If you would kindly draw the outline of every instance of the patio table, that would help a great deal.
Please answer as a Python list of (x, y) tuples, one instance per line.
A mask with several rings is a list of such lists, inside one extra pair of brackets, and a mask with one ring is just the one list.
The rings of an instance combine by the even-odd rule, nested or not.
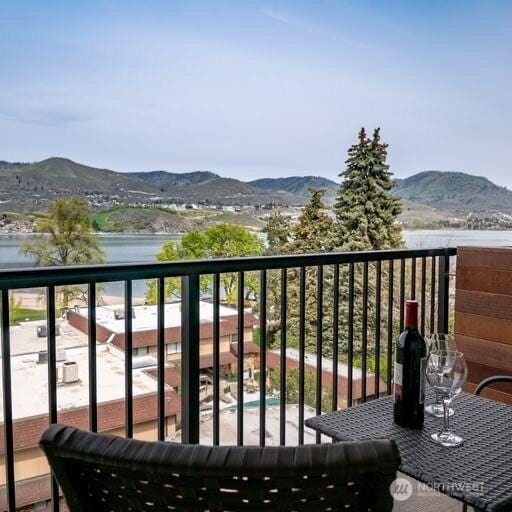
[(447, 448), (432, 442), (430, 433), (440, 430), (443, 419), (425, 415), (424, 429), (416, 430), (396, 426), (393, 421), (393, 396), (387, 396), (342, 410), (308, 419), (305, 424), (309, 427), (338, 441), (352, 441), (383, 438), (395, 440), (400, 450), (401, 460), (400, 471), (426, 484), (425, 493), (439, 491), (474, 507), (477, 511), (512, 512), (512, 407), (475, 395), (462, 393), (454, 399), (452, 405), (456, 414), (449, 419), (452, 430), (464, 438), (464, 445), (454, 448)]

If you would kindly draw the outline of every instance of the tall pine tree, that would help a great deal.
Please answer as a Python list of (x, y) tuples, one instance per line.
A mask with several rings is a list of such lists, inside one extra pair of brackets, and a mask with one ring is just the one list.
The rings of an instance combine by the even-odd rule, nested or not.
[[(296, 223), (291, 224), (288, 218), (276, 215), (268, 219), (266, 230), (269, 246), (268, 252), (272, 254), (280, 253), (299, 254), (332, 251), (334, 238), (333, 221), (326, 211), (326, 207), (323, 202), (324, 190), (309, 189), (310, 197)], [(306, 276), (305, 330), (306, 338), (306, 349), (313, 354), (316, 350), (317, 312), (318, 299), (317, 292), (318, 271), (316, 267), (307, 267)], [(282, 313), (280, 309), (281, 290), (281, 272), (269, 270), (268, 274), (267, 297), (270, 345), (279, 348), (280, 320)], [(286, 292), (288, 305), (287, 310), (287, 339), (288, 347), (297, 347), (299, 327), (299, 269), (292, 268), (287, 271), (288, 279)], [(323, 270), (323, 355), (332, 355), (332, 267), (326, 266)]]
[(267, 247), (265, 253), (268, 255), (276, 255), (289, 253), (290, 249), (289, 245), (291, 226), (290, 218), (281, 214), (280, 212), (275, 213), (268, 218), (267, 223), (263, 231), (267, 237)]
[(290, 245), (294, 253), (326, 252), (333, 250), (333, 221), (325, 211), (325, 206), (323, 202), (323, 197), (326, 190), (309, 188), (310, 198), (309, 202), (305, 206), (296, 224), (292, 226), (292, 235)]
[(374, 250), (394, 248), (402, 246), (401, 229), (396, 220), (401, 211), (401, 201), (390, 193), (394, 185), (389, 167), (386, 163), (388, 145), (380, 142), (380, 127), (374, 131), (372, 139), (367, 137), (365, 130), (361, 128), (359, 135), (359, 142), (349, 148), (346, 170), (339, 175), (343, 180), (338, 191), (334, 207), (334, 211), (336, 215), (336, 247), (342, 250)]

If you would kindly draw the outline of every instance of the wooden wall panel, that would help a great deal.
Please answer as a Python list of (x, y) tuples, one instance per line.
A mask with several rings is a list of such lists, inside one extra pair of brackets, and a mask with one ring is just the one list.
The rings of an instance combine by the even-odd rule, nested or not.
[(457, 261), (457, 276), (456, 274), (457, 289), (477, 291), (498, 294), (512, 295), (512, 272), (507, 270), (487, 269), (481, 268), (461, 267)]
[(512, 344), (512, 320), (496, 318), (480, 315), (476, 315), (459, 312), (456, 308), (455, 327), (455, 333), (475, 338), (481, 338), (505, 344)]
[[(485, 361), (487, 365), (500, 370), (510, 370), (512, 367), (512, 345), (507, 345), (484, 339), (468, 337), (463, 335), (457, 334), (457, 348), (464, 353), (466, 358), (471, 361)], [(503, 373), (501, 371), (494, 373)]]
[[(499, 374), (512, 375), (512, 248), (459, 247), (457, 258), (455, 312), (455, 331), (458, 348), (464, 353), (468, 362), (469, 374), (467, 390), (472, 391), (477, 383), (489, 376)], [(512, 404), (512, 386), (508, 384), (496, 384), (482, 395), (511, 404)]]
[(466, 267), (490, 269), (507, 270), (512, 271), (512, 259), (510, 255), (510, 248), (488, 247), (473, 247), (467, 246), (458, 248), (457, 263), (462, 267)]
[(456, 292), (456, 307), (458, 312), (489, 317), (512, 320), (512, 295), (479, 292), (479, 291), (464, 290), (458, 289)]

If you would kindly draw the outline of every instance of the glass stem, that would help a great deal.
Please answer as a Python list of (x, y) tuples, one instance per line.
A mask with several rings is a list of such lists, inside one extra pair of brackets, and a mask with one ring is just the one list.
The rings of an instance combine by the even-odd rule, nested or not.
[(451, 400), (452, 399), (448, 396), (443, 396), (443, 401), (444, 423), (443, 432), (445, 433), (449, 433), (449, 427), (450, 429), (449, 420), (449, 407)]

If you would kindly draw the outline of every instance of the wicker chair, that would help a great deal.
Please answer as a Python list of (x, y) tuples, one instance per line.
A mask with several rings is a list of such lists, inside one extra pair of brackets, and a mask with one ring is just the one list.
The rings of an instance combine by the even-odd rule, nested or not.
[(481, 381), (477, 386), (474, 392), (476, 395), (480, 395), (483, 390), (490, 385), (496, 383), (500, 383), (507, 382), (512, 383), (512, 376), (506, 375), (496, 375), (487, 378)]
[[(489, 386), (496, 383), (503, 383), (505, 382), (512, 383), (512, 376), (504, 375), (495, 375), (482, 380), (476, 387), (474, 391), (474, 395), (480, 395), (483, 390)], [(463, 503), (462, 512), (468, 512), (468, 505)]]
[(168, 511), (287, 511), (391, 511), (393, 504), (388, 487), (395, 478), (400, 454), (394, 442), (386, 440), (290, 447), (218, 447), (132, 440), (81, 431), (72, 427), (53, 425), (43, 434), (40, 444), (47, 457), (71, 512), (127, 512)]

